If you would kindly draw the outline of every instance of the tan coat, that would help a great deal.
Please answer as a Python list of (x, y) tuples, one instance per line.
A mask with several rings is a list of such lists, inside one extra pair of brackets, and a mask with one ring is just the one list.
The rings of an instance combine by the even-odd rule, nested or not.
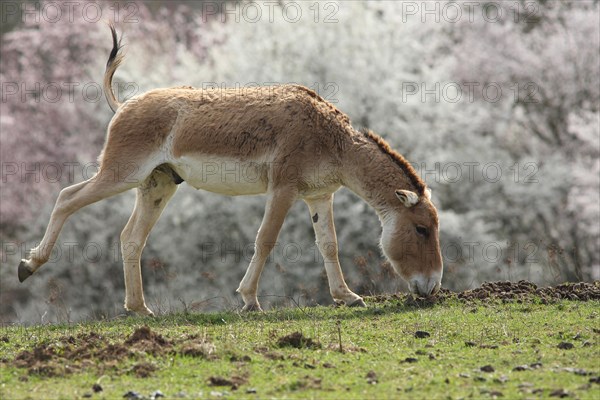
[(303, 199), (309, 207), (318, 246), (324, 258), (332, 298), (350, 305), (364, 305), (363, 299), (349, 289), (344, 280), (338, 258), (338, 250), (332, 211), (333, 193), (342, 186), (348, 187), (370, 204), (378, 213), (383, 227), (381, 247), (398, 273), (409, 282), (410, 290), (426, 296), (440, 289), (442, 273), (442, 261), (439, 247), (437, 211), (431, 202), (429, 190), (408, 162), (377, 135), (369, 131), (359, 132), (352, 127), (348, 117), (311, 90), (297, 85), (227, 89), (200, 90), (189, 87), (155, 89), (122, 103), (118, 103), (111, 88), (112, 76), (122, 60), (115, 30), (112, 26), (113, 46), (104, 80), (107, 101), (116, 113), (110, 123), (97, 177), (64, 189), (58, 199), (43, 240), (19, 266), (19, 277), (22, 282), (46, 262), (66, 218), (82, 207), (131, 188), (138, 188), (135, 209), (121, 236), (123, 249), (126, 292), (125, 308), (145, 314), (152, 314), (145, 303), (142, 286), (140, 258), (147, 236), (181, 181), (198, 188), (228, 195), (268, 194), (268, 199), (263, 220), (256, 239), (255, 253), (238, 290), (245, 303), (245, 310), (261, 309), (257, 297), (258, 282), (266, 260), (275, 243), (287, 212), (297, 199)]

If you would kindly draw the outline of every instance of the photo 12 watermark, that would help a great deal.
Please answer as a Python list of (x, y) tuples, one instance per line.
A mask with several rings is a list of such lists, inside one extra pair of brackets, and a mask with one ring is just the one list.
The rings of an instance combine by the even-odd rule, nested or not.
[[(103, 83), (92, 81), (70, 82), (37, 82), (15, 81), (2, 81), (0, 85), (0, 101), (4, 103), (13, 102), (57, 103), (61, 102), (76, 103), (74, 102), (97, 103), (104, 100)], [(210, 81), (212, 82), (202, 82), (199, 87), (185, 87), (186, 89), (197, 90), (196, 96), (198, 100), (206, 99), (212, 101), (226, 98), (231, 99), (241, 99), (250, 94), (259, 92), (265, 96), (292, 96), (300, 90), (306, 90), (299, 87), (306, 88), (330, 103), (338, 103), (339, 85), (335, 82), (317, 82), (300, 84), (295, 82), (235, 82), (231, 83)], [(124, 102), (142, 93), (139, 84), (135, 82), (117, 82), (112, 84), (115, 96)]]
[(214, 1), (203, 1), (201, 7), (201, 13), (203, 22), (207, 22), (211, 20), (217, 20), (221, 22), (236, 23), (255, 23), (264, 22), (273, 23), (281, 21), (289, 23), (298, 23), (303, 19), (307, 19), (317, 23), (321, 23), (330, 24), (339, 22), (338, 15), (340, 8), (340, 2), (334, 1), (238, 1), (234, 2)]
[(424, 162), (418, 163), (412, 163), (412, 165), (423, 180), (429, 183), (448, 184), (454, 184), (478, 182), (495, 183), (507, 180), (520, 184), (535, 184), (539, 183), (539, 164), (533, 161), (525, 162), (517, 162), (507, 165), (494, 161), (483, 162), (477, 161), (452, 161), (448, 162), (436, 162), (432, 164), (428, 164)]
[[(71, 103), (81, 102), (90, 103), (97, 103), (104, 100), (104, 93), (102, 84), (94, 81), (80, 82), (38, 82), (12, 81), (3, 81), (0, 85), (0, 99), (2, 103), (15, 102), (25, 103), (30, 102), (39, 103), (43, 102), (50, 103), (66, 102)], [(121, 82), (113, 85), (116, 96), (123, 99), (128, 99), (140, 93), (140, 88), (136, 82)]]
[[(518, 241), (481, 241), (462, 239), (450, 240), (440, 243), (440, 249), (444, 264), (458, 264), (479, 268), (483, 266), (547, 264), (553, 262), (558, 255), (570, 252), (551, 241), (541, 239)], [(48, 244), (52, 249), (51, 254), (46, 264), (58, 264), (80, 260), (90, 264), (109, 263), (118, 263), (138, 258), (141, 245), (135, 242), (122, 242), (117, 238), (106, 242), (84, 241), (66, 241)], [(202, 263), (250, 263), (257, 247), (253, 241), (224, 241), (210, 241), (199, 243), (194, 253), (195, 259)], [(302, 243), (277, 241), (263, 244), (271, 250), (267, 262), (282, 262), (286, 264), (307, 263), (323, 263), (321, 248), (315, 243)], [(411, 235), (412, 231), (407, 229), (403, 236), (405, 239), (399, 244), (404, 251), (404, 258), (399, 258), (395, 262), (413, 261), (421, 256), (424, 260), (429, 253), (437, 250), (424, 245), (421, 241)], [(1, 248), (1, 262), (6, 263), (12, 260), (28, 258), (30, 249), (35, 248), (39, 243), (3, 241)], [(324, 249), (338, 249), (338, 242), (319, 244)], [(384, 255), (379, 255), (380, 260), (385, 261)]]
[(423, 82), (407, 81), (409, 82), (402, 82), (400, 90), (401, 98), (402, 103), (414, 102), (429, 103), (457, 103), (462, 102), (473, 103), (479, 100), (489, 103), (496, 103), (507, 98), (511, 100), (515, 103), (519, 102), (524, 103), (538, 103), (539, 86), (534, 82), (529, 82), (523, 83), (513, 82), (507, 85), (496, 82)]
[(117, 23), (139, 23), (139, 4), (133, 1), (125, 2), (116, 1), (112, 2), (82, 1), (1, 1), (0, 6), (1, 22), (4, 24), (11, 20), (16, 20), (22, 23), (57, 23), (61, 21), (72, 23), (76, 21), (82, 20), (89, 23), (96, 23), (107, 20)]
[[(258, 183), (265, 179), (268, 171), (279, 170), (282, 178), (294, 183), (300, 179), (319, 181), (326, 180), (337, 174), (341, 166), (338, 162), (321, 163), (312, 167), (301, 170), (295, 165), (281, 162), (227, 161), (200, 161), (195, 164), (193, 181), (198, 184), (209, 183), (237, 184), (250, 183)], [(535, 162), (517, 162), (509, 165), (505, 165), (495, 161), (484, 162), (474, 161), (449, 162), (428, 164), (424, 162), (411, 164), (426, 183), (455, 184), (479, 182), (496, 183), (507, 180), (515, 183), (528, 185), (539, 183), (539, 165)], [(55, 162), (39, 162), (7, 161), (0, 163), (0, 181), (4, 184), (45, 183), (56, 183), (61, 182), (74, 183), (95, 178), (100, 170), (100, 163), (96, 161), (85, 163), (75, 161)], [(102, 178), (107, 181), (137, 183), (134, 177), (140, 168), (136, 162), (114, 163), (114, 165), (101, 171), (105, 174)]]
[(422, 23), (440, 23), (442, 22), (454, 24), (461, 22), (473, 23), (479, 21), (483, 21), (487, 23), (501, 23), (508, 18), (516, 23), (523, 22), (534, 22), (538, 20), (540, 16), (540, 11), (538, 1), (446, 1), (401, 1), (401, 14), (403, 23), (416, 19)]

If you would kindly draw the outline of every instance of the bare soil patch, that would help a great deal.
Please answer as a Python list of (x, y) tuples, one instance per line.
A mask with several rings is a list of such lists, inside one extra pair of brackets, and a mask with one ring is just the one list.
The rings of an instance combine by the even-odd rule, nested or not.
[(314, 340), (310, 338), (306, 337), (300, 332), (295, 332), (288, 335), (279, 338), (277, 343), (279, 347), (292, 347), (300, 349), (301, 348), (308, 348), (312, 349), (317, 348), (321, 348), (321, 344)]
[[(201, 356), (208, 359), (215, 356), (215, 346), (206, 339), (199, 339), (195, 337), (187, 337), (177, 342), (171, 341), (153, 331), (146, 325), (135, 330), (132, 335), (123, 341), (112, 342), (107, 338), (94, 332), (82, 334), (75, 336), (66, 336), (55, 342), (39, 344), (30, 350), (24, 350), (17, 354), (13, 361), (4, 361), (18, 368), (26, 368), (30, 374), (49, 376), (61, 376), (88, 368), (95, 368), (102, 372), (107, 369), (113, 369), (118, 373), (132, 372), (139, 377), (148, 377), (158, 369), (157, 365), (147, 360), (148, 356), (159, 357), (169, 354), (179, 354), (187, 356)], [(123, 360), (137, 361), (132, 367), (126, 369), (121, 365)]]
[(207, 382), (212, 386), (229, 386), (232, 390), (236, 390), (243, 384), (247, 383), (247, 377), (235, 375), (229, 378), (226, 378), (218, 376), (211, 376)]
[(566, 283), (551, 287), (539, 287), (534, 283), (526, 281), (513, 282), (507, 281), (484, 283), (478, 288), (456, 293), (443, 288), (436, 294), (425, 298), (415, 296), (411, 294), (402, 294), (382, 295), (370, 297), (369, 301), (377, 303), (387, 301), (391, 299), (398, 299), (404, 301), (405, 305), (412, 306), (428, 306), (453, 299), (469, 302), (491, 300), (499, 300), (505, 302), (524, 302), (538, 299), (543, 305), (563, 299), (578, 301), (600, 300), (600, 281), (571, 283)]

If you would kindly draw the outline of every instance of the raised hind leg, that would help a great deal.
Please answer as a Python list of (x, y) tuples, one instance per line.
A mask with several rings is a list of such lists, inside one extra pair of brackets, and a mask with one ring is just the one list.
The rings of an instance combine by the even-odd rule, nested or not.
[(338, 258), (338, 246), (334, 223), (333, 212), (333, 194), (322, 197), (307, 199), (305, 201), (309, 208), (316, 238), (316, 242), (322, 256), (323, 256), (331, 294), (334, 300), (341, 301), (350, 306), (366, 306), (362, 298), (350, 290), (345, 282)]
[(264, 217), (258, 232), (255, 244), (255, 251), (249, 266), (237, 290), (242, 296), (245, 305), (243, 311), (260, 311), (261, 308), (257, 298), (257, 292), (259, 280), (266, 261), (275, 244), (286, 215), (296, 199), (296, 191), (287, 187), (275, 189), (267, 201)]
[(161, 170), (156, 169), (137, 189), (134, 211), (121, 234), (121, 245), (123, 260), (126, 292), (125, 309), (147, 315), (153, 315), (152, 311), (146, 306), (143, 291), (140, 260), (142, 252), (149, 234), (168, 202), (176, 191), (177, 187), (171, 175)]
[(30, 251), (29, 259), (22, 259), (18, 269), (18, 276), (21, 283), (40, 268), (43, 264), (47, 262), (64, 223), (68, 217), (78, 210), (97, 201), (107, 198), (132, 188), (140, 184), (134, 179), (119, 179), (113, 172), (106, 169), (101, 169), (95, 176), (88, 180), (68, 187), (62, 190), (59, 195), (49, 221), (46, 231), (42, 240), (38, 246)]

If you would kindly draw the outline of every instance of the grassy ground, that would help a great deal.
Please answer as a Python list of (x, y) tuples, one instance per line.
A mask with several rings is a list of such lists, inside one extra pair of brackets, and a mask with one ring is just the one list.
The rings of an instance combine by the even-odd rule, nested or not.
[[(216, 314), (177, 314), (154, 319), (131, 317), (110, 321), (71, 325), (0, 328), (0, 399), (93, 398), (122, 398), (130, 390), (149, 399), (157, 389), (168, 398), (304, 398), (327, 399), (445, 398), (532, 398), (565, 397), (588, 399), (600, 399), (600, 313), (600, 302), (559, 300), (548, 305), (534, 299), (523, 302), (494, 300), (467, 302), (455, 299), (427, 307), (394, 297), (378, 301), (372, 298), (368, 309), (326, 307), (281, 309), (259, 314), (220, 313)], [(303, 335), (287, 336), (296, 332)]]

